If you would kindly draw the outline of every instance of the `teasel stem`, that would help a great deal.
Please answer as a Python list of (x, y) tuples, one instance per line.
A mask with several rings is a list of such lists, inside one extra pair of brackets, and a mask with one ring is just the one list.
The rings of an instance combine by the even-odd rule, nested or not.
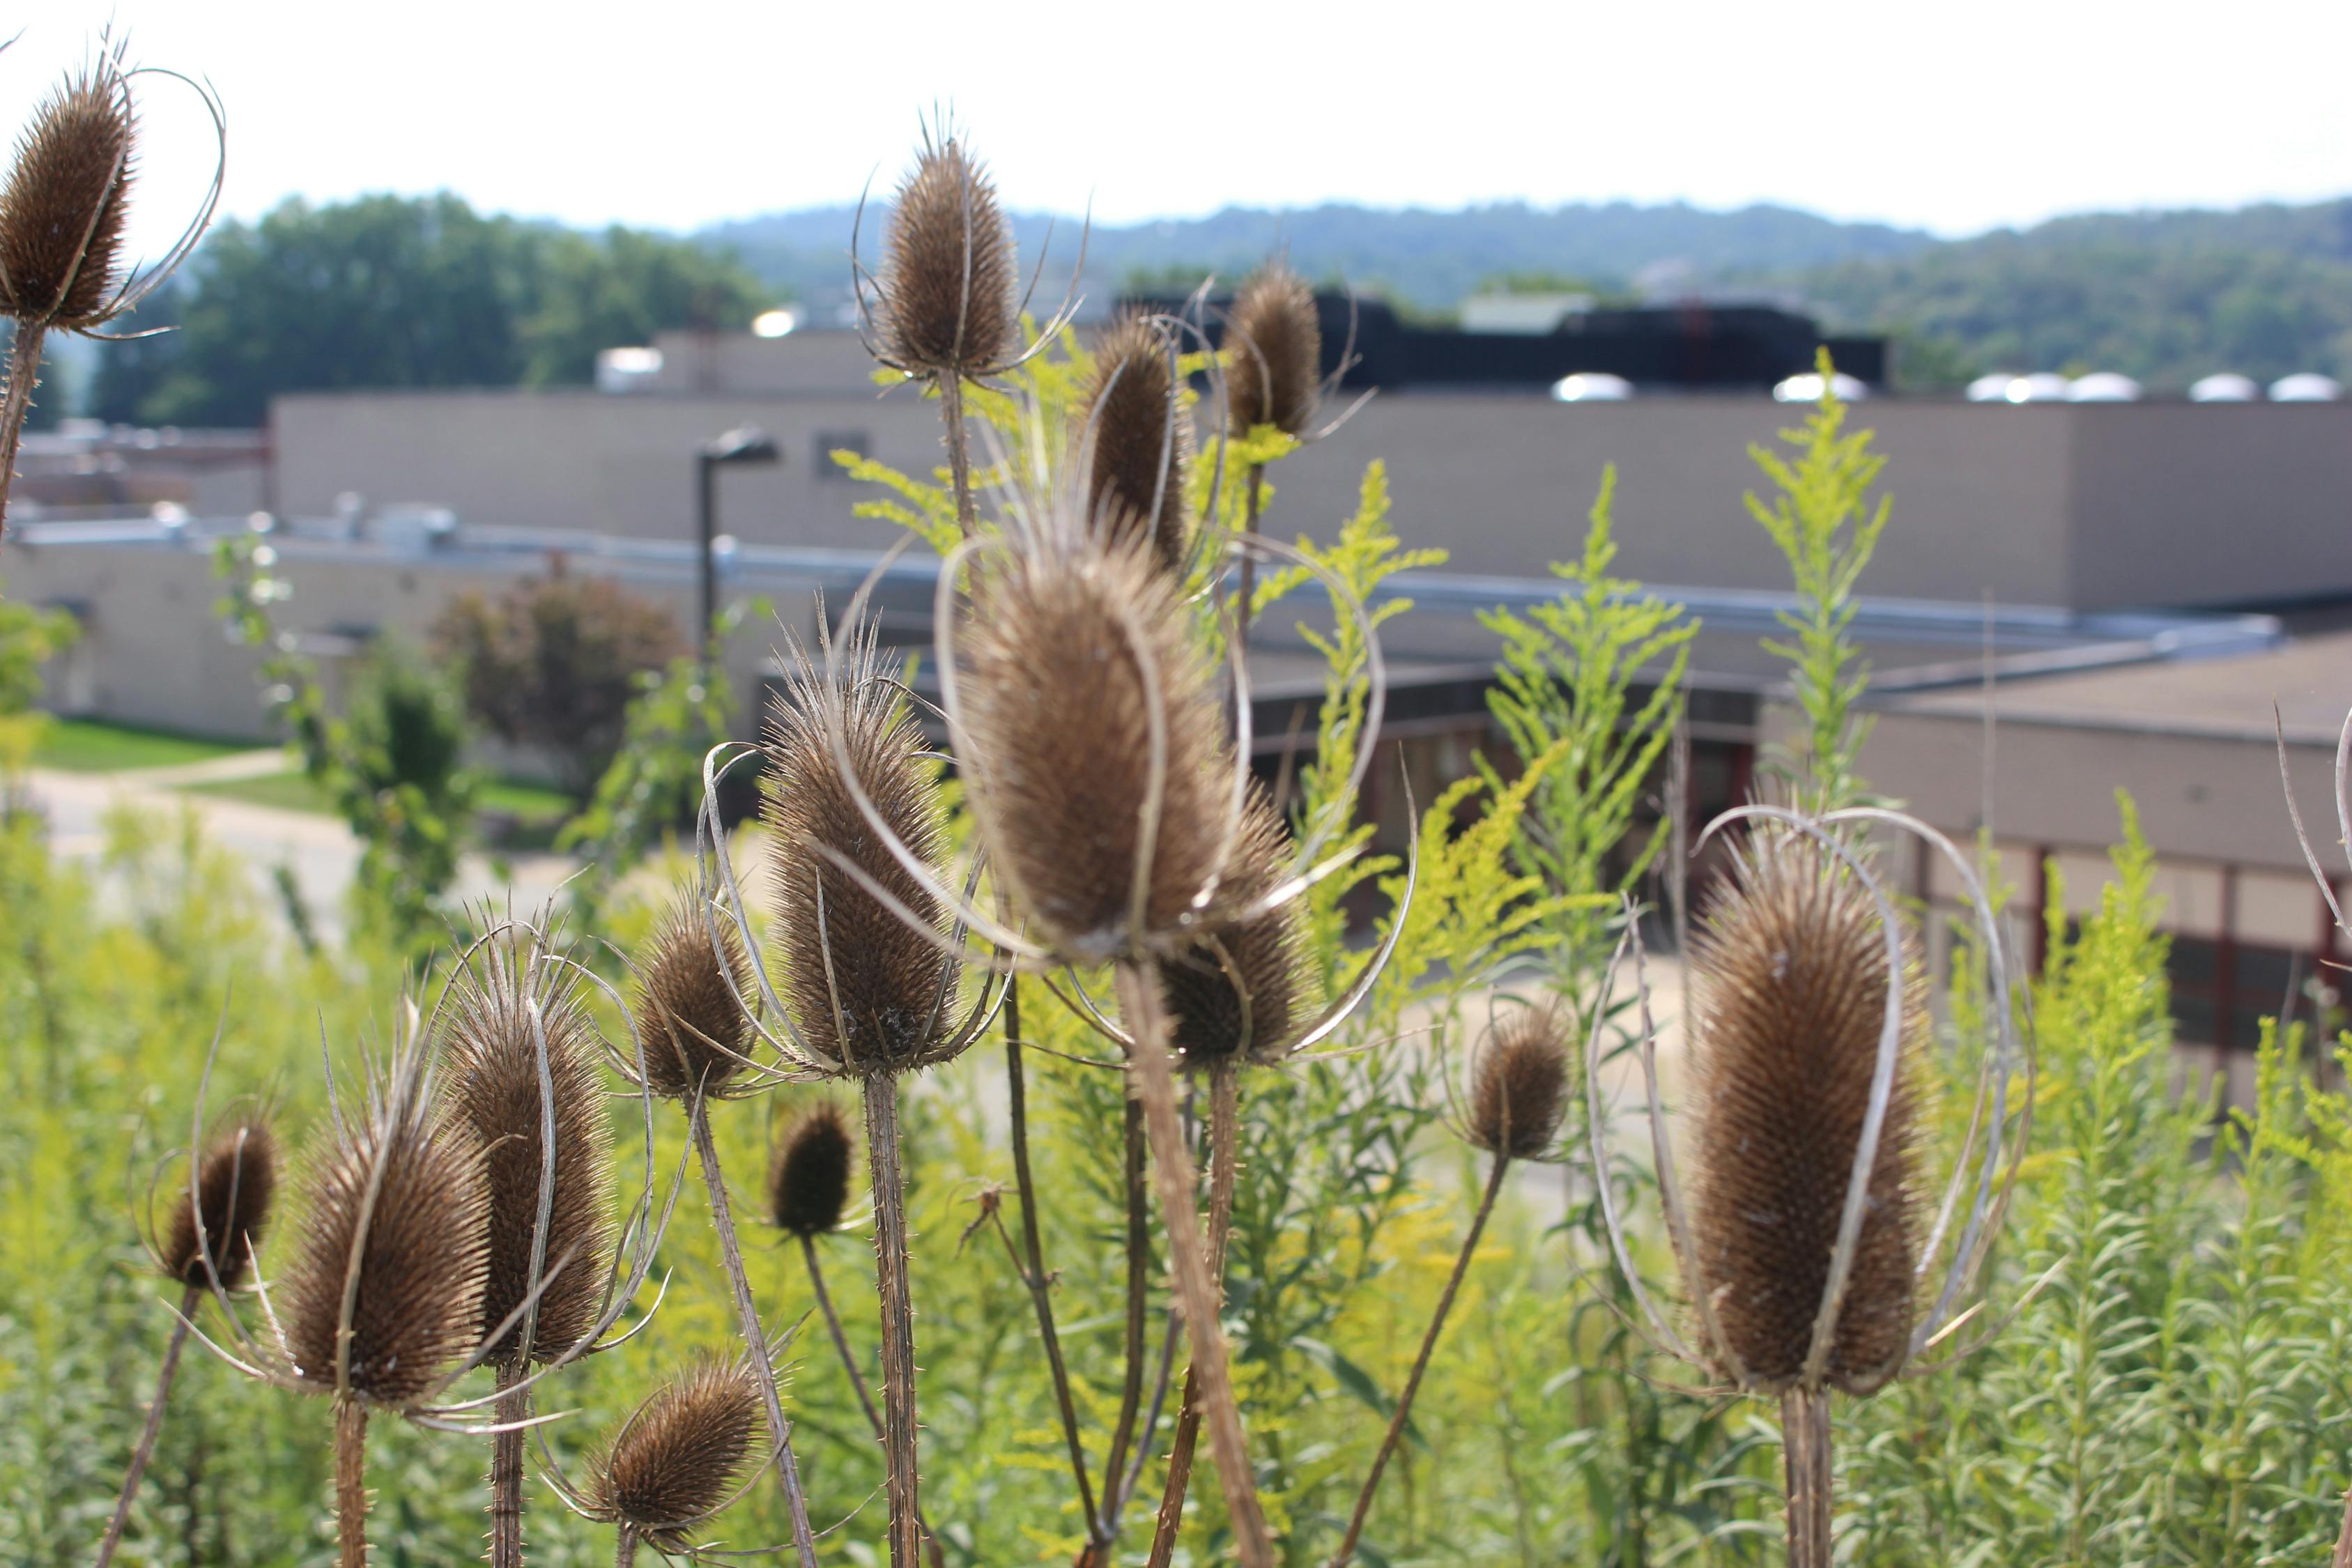
[(522, 1358), (519, 1356), (500, 1359), (495, 1366), (496, 1384), (501, 1394), (495, 1405), (495, 1423), (500, 1429), (493, 1434), (493, 1451), (489, 1476), (491, 1530), (489, 1561), (493, 1568), (521, 1568), (523, 1562), (523, 1491), (525, 1431), (519, 1424), (528, 1417), (529, 1393), (507, 1393), (526, 1373)]
[(1148, 963), (1123, 963), (1116, 973), (1120, 1002), (1134, 1044), (1129, 1057), (1143, 1105), (1171, 1258), (1193, 1350), (1188, 1382), (1202, 1411), (1234, 1535), (1235, 1552), (1244, 1568), (1271, 1568), (1271, 1543), (1256, 1494), (1245, 1436), (1233, 1390), (1220, 1315), (1220, 1295), (1196, 1209), (1196, 1177), (1179, 1117), (1172, 1063), (1169, 1049), (1170, 1022), (1157, 973)]
[(1146, 1152), (1142, 1106), (1131, 1095), (1124, 1099), (1124, 1167), (1126, 1201), (1128, 1281), (1124, 1387), (1104, 1471), (1102, 1551), (1088, 1560), (1093, 1568), (1108, 1568), (1109, 1546), (1117, 1541), (1119, 1518), (1129, 1493), (1124, 1476), (1142, 1399), (1150, 1271)]
[(357, 1399), (343, 1396), (336, 1402), (335, 1451), (335, 1479), (340, 1568), (367, 1568), (368, 1552), (365, 1530), (367, 1504), (365, 1483), (365, 1447), (368, 1414), (365, 1405)]
[(862, 1079), (867, 1149), (876, 1213), (877, 1285), (881, 1316), (884, 1429), (892, 1568), (917, 1568), (921, 1545), (916, 1369), (896, 1076), (878, 1072)]
[[(838, 1356), (877, 1444), (885, 1440), (884, 1419), (874, 1401), (824, 1280), (814, 1237), (803, 1235), (800, 1238), (813, 1291)], [(929, 1560), (933, 1568), (944, 1568), (944, 1552), (927, 1520), (919, 1515)]]
[(1013, 1258), (1032, 1298), (1053, 1383), (1067, 1450), (1090, 1540), (1098, 1547), (1106, 1544), (1103, 1518), (1097, 1508), (1066, 1368), (1054, 1315), (1049, 1279), (1045, 1267), (1041, 1230), (1027, 1131), (1025, 1079), (1016, 998), (1008, 992), (1004, 1025), (1010, 1124), (1016, 1187), (1022, 1209), (1023, 1250)]
[[(1210, 1262), (1222, 1310), (1226, 1257), (1237, 1172), (1239, 1059), (1226, 1057), (1211, 1068), (1210, 1174)], [(1152, 1550), (1152, 1563), (1163, 1568), (1171, 1558), (1184, 1503), (1202, 1418), (1192, 1373), (1188, 1368), (1184, 1396), (1172, 1442), (1165, 1488)]]
[(47, 328), (43, 323), (20, 319), (16, 324), (8, 361), (5, 391), (0, 391), (0, 535), (5, 535), (8, 506), (24, 425), (28, 417), (33, 390), (37, 386)]
[(1381, 1444), (1360, 1490), (1346, 1532), (1329, 1564), (1329, 1568), (1344, 1568), (1352, 1559), (1385, 1468), (1398, 1446), (1410, 1417), (1410, 1412), (1463, 1280), (1497, 1200), (1511, 1160), (1507, 1155), (1496, 1156), (1481, 1201), (1436, 1307)]
[(163, 1360), (154, 1394), (142, 1433), (132, 1454), (114, 1514), (101, 1542), (97, 1557), (97, 1568), (109, 1568), (127, 1524), (128, 1517), (159, 1436), (163, 1415), (194, 1313), (198, 1310), (205, 1288), (193, 1284), (185, 1289)]
[[(1249, 631), (1253, 613), (1255, 559), (1251, 553), (1244, 552), (1240, 566), (1234, 634), (1239, 653), (1246, 658)], [(1243, 531), (1244, 538), (1253, 536), (1258, 531), (1265, 467), (1264, 463), (1254, 463), (1249, 466)]]
[(748, 1360), (761, 1391), (775, 1451), (775, 1464), (789, 1515), (796, 1554), (802, 1568), (816, 1568), (817, 1557), (805, 1498), (791, 1443), (791, 1429), (782, 1414), (765, 1330), (749, 1285), (722, 1171), (709, 1125), (707, 1098), (698, 1092), (688, 1101), (689, 1126), (708, 1189), (713, 1222), (734, 1296)]
[(972, 490), (961, 374), (950, 374), (938, 379), (959, 528), (963, 537), (970, 538), (975, 531), (977, 521)]
[(1781, 1401), (1788, 1515), (1787, 1531), (1788, 1559), (1791, 1568), (1829, 1568), (1832, 1561), (1831, 1530), (1832, 1485), (1829, 1395), (1826, 1389), (1798, 1385), (1784, 1391)]
[(636, 1555), (637, 1539), (634, 1530), (625, 1525), (618, 1530), (615, 1560), (615, 1568), (633, 1568)]

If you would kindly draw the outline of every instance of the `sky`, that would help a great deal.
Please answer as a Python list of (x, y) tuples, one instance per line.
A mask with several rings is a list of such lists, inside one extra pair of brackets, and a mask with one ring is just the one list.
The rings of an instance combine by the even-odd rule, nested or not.
[[(885, 188), (903, 167), (925, 111), (950, 104), (1015, 208), (1093, 212), (1107, 223), (1328, 201), (1449, 207), (1501, 200), (1685, 202), (1720, 209), (1761, 201), (1960, 235), (2074, 211), (2325, 198), (2352, 193), (2352, 101), (2341, 77), (2352, 43), (2348, 0), (1786, 4), (1292, 4), (1278, 0), (1186, 10), (1100, 4), (737, 4), (404, 0), (399, 6), (267, 0), (17, 0), (0, 5), (0, 30), (23, 29), (0, 59), (0, 103), (18, 118), (108, 24), (130, 36), (134, 61), (209, 79), (229, 114), (225, 214), (251, 218), (290, 195), (325, 202), (370, 192), (454, 190), (479, 207), (591, 226), (614, 222), (668, 228), (854, 199), (869, 179)], [(211, 132), (185, 87), (154, 75), (139, 79), (147, 127), (135, 238), (162, 250), (211, 172)]]

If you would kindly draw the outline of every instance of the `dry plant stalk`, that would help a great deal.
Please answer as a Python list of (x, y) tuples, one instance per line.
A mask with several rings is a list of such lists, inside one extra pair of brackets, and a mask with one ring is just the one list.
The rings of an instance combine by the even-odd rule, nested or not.
[(509, 923), (455, 976), (445, 1003), (443, 1114), (487, 1152), (488, 1262), (478, 1327), (500, 1391), (489, 1479), (492, 1568), (521, 1568), (525, 1428), (530, 1394), (513, 1391), (530, 1366), (574, 1353), (596, 1333), (615, 1229), (610, 1199), (612, 1142), (597, 1056), (602, 1049), (577, 980), (544, 949), (535, 930)]
[(194, 1314), (205, 1292), (237, 1290), (250, 1276), (277, 1189), (278, 1160), (271, 1121), (259, 1107), (247, 1107), (226, 1117), (191, 1165), (184, 1203), (175, 1205), (161, 1247), (151, 1247), (151, 1259), (159, 1274), (183, 1289), (142, 1433), (134, 1447), (114, 1512), (98, 1550), (98, 1568), (111, 1563), (160, 1432), (163, 1416)]
[(706, 1361), (655, 1391), (620, 1426), (593, 1461), (581, 1511), (618, 1530), (617, 1565), (628, 1568), (641, 1542), (666, 1556), (694, 1554), (691, 1531), (731, 1504), (750, 1483), (747, 1473), (762, 1433), (763, 1390), (746, 1362)]

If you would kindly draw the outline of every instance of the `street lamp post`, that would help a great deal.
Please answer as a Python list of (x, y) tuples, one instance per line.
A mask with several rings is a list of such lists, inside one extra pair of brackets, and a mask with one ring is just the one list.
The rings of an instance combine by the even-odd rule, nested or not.
[(740, 426), (701, 445), (697, 451), (698, 562), (698, 643), (707, 672), (716, 654), (712, 643), (716, 605), (716, 571), (714, 545), (717, 502), (717, 469), (725, 465), (778, 465), (783, 460), (776, 440), (753, 426)]

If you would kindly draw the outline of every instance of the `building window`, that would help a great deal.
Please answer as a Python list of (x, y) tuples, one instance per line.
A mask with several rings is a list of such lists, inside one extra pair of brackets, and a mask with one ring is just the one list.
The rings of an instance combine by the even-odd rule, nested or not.
[(850, 476), (835, 458), (835, 453), (848, 452), (863, 458), (871, 456), (869, 434), (864, 431), (821, 431), (814, 437), (813, 468), (821, 482), (849, 480)]

